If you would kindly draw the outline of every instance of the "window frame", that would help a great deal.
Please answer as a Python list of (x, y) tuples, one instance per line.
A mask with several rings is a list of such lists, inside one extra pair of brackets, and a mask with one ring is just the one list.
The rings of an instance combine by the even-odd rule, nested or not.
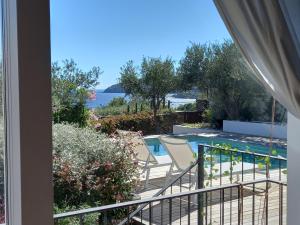
[(52, 147), (51, 88), (51, 68), (50, 45), (50, 13), (49, 0), (3, 0), (3, 29), (2, 33), (3, 41), (3, 69), (5, 96), (4, 106), (6, 142), (5, 166), (6, 170), (6, 224), (17, 225), (48, 225), (53, 224), (53, 197), (52, 174)]

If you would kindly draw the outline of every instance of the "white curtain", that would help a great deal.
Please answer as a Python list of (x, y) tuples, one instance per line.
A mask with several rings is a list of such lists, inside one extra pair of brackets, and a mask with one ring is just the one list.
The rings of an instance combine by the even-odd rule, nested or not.
[(241, 50), (258, 78), (277, 100), (286, 107), (289, 112), (300, 118), (300, 24), (300, 0), (214, 0), (216, 6), (235, 42)]

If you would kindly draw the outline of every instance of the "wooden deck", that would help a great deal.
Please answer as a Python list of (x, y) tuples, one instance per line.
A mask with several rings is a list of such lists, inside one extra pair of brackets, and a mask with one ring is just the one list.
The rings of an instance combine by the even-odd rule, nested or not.
[[(266, 217), (268, 217), (268, 225), (286, 224), (286, 186), (282, 187), (282, 193), (278, 184), (271, 184), (267, 189), (265, 183), (256, 184), (254, 190), (252, 185), (248, 187), (243, 187), (243, 197), (238, 198), (238, 188), (225, 189), (224, 194), (224, 201), (222, 200), (223, 195), (222, 191), (215, 191), (202, 196), (203, 200), (203, 225), (226, 224), (238, 224), (239, 219), (238, 206), (242, 201), (242, 211), (240, 219), (241, 224), (245, 224), (265, 225)], [(169, 201), (159, 202), (152, 205), (151, 213), (152, 217), (152, 224), (190, 224), (197, 224), (198, 220), (197, 210), (198, 206), (197, 196), (191, 196), (189, 200), (188, 197), (177, 198), (172, 201), (171, 210)], [(164, 186), (169, 166), (150, 169), (150, 180), (148, 188), (137, 190), (142, 199), (151, 197), (159, 191)], [(180, 186), (178, 181), (173, 187), (168, 189), (165, 194), (184, 192), (195, 189), (195, 185), (190, 187), (191, 180), (193, 179), (193, 175), (185, 175)], [(242, 175), (237, 170), (230, 181), (229, 176), (222, 176), (222, 179), (218, 176), (211, 182), (207, 180), (205, 182), (209, 186), (218, 186), (242, 181)], [(251, 181), (254, 179), (266, 179), (265, 170), (259, 170), (256, 166), (254, 175), (253, 170), (249, 169), (243, 176), (243, 181)], [(280, 174), (278, 169), (270, 170), (270, 179), (286, 181), (287, 176), (283, 169)], [(141, 215), (138, 216), (137, 220), (143, 219), (143, 224), (149, 224), (149, 207), (145, 207)], [(141, 179), (141, 185), (146, 180), (142, 174)], [(173, 180), (179, 174), (175, 174), (172, 177)], [(280, 208), (280, 201), (282, 201), (282, 208)], [(282, 218), (279, 216), (281, 212)]]

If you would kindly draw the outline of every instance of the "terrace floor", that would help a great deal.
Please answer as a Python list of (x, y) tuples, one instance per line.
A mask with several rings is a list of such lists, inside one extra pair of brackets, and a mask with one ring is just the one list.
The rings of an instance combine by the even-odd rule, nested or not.
[[(252, 185), (243, 189), (243, 204), (242, 217), (240, 218), (241, 224), (266, 224), (265, 219), (268, 215), (268, 224), (275, 225), (286, 224), (286, 186), (282, 186), (282, 193), (278, 184), (271, 184), (267, 189), (265, 183), (263, 184), (256, 184), (254, 190)], [(220, 191), (215, 191), (203, 197), (206, 204), (204, 213), (203, 224), (213, 225), (214, 224), (238, 224), (238, 204), (239, 204), (237, 188), (232, 188), (224, 191), (224, 201), (222, 200)], [(170, 221), (170, 211), (169, 204), (160, 201), (152, 206), (152, 224), (188, 224), (188, 219), (191, 224), (197, 224), (197, 196), (190, 198), (190, 205), (186, 196), (172, 201), (172, 215)], [(207, 180), (204, 183), (209, 187), (241, 182), (251, 181), (255, 179), (262, 179), (266, 178), (265, 170), (260, 170), (256, 164), (255, 169), (251, 163), (244, 163), (244, 172), (242, 177), (241, 170), (241, 165), (235, 165), (231, 182), (229, 175), (220, 177), (217, 173), (212, 182)], [(166, 174), (169, 170), (169, 165), (164, 167), (152, 168), (150, 174), (149, 184), (146, 189), (142, 188), (145, 181), (145, 176), (141, 174), (141, 188), (137, 192), (142, 199), (154, 196), (165, 184), (166, 178)], [(183, 178), (179, 186), (179, 182), (175, 183), (172, 188), (168, 188), (165, 192), (166, 195), (189, 191), (195, 189), (195, 185), (191, 186), (191, 182), (195, 175), (187, 173)], [(270, 171), (270, 179), (286, 181), (287, 177), (285, 170), (274, 169)], [(149, 208), (145, 207), (142, 214), (143, 224), (149, 224)], [(173, 175), (169, 180), (175, 179), (178, 173)], [(209, 174), (210, 168), (204, 168)], [(280, 210), (282, 210), (282, 217), (280, 217)], [(282, 201), (282, 209), (280, 206), (280, 201)], [(219, 163), (214, 166), (219, 168)], [(280, 195), (283, 198), (280, 200)]]

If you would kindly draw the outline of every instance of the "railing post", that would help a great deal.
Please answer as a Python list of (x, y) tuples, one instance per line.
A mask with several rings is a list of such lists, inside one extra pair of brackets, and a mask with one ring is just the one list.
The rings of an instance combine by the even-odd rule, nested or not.
[(238, 225), (241, 225), (241, 199), (240, 201), (241, 195), (241, 185), (239, 185), (238, 188)]
[(84, 215), (80, 215), (79, 218), (79, 223), (80, 225), (84, 225)]
[[(102, 224), (108, 224), (108, 218), (107, 211), (104, 211), (103, 214), (102, 220)], [(99, 221), (100, 221), (100, 220), (99, 219)]]
[(204, 188), (204, 147), (203, 145), (199, 145), (198, 148), (198, 171), (197, 169), (198, 173), (197, 176), (198, 180), (197, 184), (198, 184), (197, 188), (199, 189)]
[[(197, 181), (197, 189), (201, 189), (204, 188), (204, 146), (202, 145), (198, 145), (198, 158)], [(203, 197), (202, 193), (200, 194), (198, 194), (198, 225), (203, 225)]]

